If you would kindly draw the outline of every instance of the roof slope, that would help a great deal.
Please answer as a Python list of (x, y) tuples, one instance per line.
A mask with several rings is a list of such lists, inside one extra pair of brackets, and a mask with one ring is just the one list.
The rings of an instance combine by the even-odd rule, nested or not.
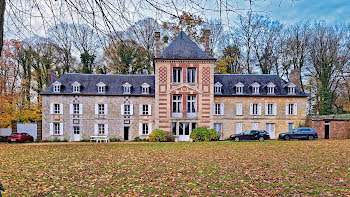
[[(219, 82), (223, 85), (222, 90), (222, 95), (253, 96), (291, 96), (304, 97), (309, 96), (303, 92), (298, 88), (295, 89), (295, 94), (288, 94), (287, 89), (283, 87), (288, 83), (277, 75), (263, 74), (214, 74), (214, 84)], [(249, 86), (253, 84), (255, 82), (260, 83), (260, 94), (256, 95), (252, 95), (252, 90)], [(274, 89), (275, 94), (271, 95), (267, 95), (267, 88), (264, 86), (271, 82), (276, 85), (275, 90)], [(240, 82), (244, 85), (243, 90), (243, 94), (239, 95), (235, 94), (235, 90), (233, 87)]]
[(216, 58), (214, 58), (208, 55), (198, 47), (198, 45), (191, 40), (185, 33), (181, 31), (179, 34), (172, 42), (163, 52), (162, 54), (154, 58), (155, 59), (167, 59), (188, 60), (193, 59), (198, 60), (216, 60)]
[[(86, 74), (69, 73), (63, 75), (58, 81), (62, 84), (60, 93), (54, 93), (52, 86), (47, 89), (40, 94), (45, 95), (60, 94), (83, 95), (101, 95), (101, 93), (97, 93), (97, 84), (101, 82), (106, 84), (106, 92), (102, 95), (123, 95), (123, 89), (122, 85), (126, 83), (126, 82), (132, 85), (131, 95), (140, 95), (145, 96), (154, 95), (155, 93), (154, 89), (155, 85), (155, 79), (154, 75), (124, 75)], [(72, 93), (72, 84), (77, 81), (81, 84), (80, 93)], [(150, 90), (149, 94), (142, 94), (141, 86), (144, 82), (150, 85)]]

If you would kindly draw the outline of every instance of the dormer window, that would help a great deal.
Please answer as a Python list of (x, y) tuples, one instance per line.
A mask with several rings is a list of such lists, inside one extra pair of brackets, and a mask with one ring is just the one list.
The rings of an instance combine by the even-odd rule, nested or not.
[(97, 84), (97, 93), (105, 93), (106, 91), (106, 85), (104, 83), (100, 82)]
[(81, 84), (77, 82), (74, 82), (72, 85), (72, 92), (75, 93), (80, 93), (80, 88)]
[(243, 94), (243, 90), (244, 84), (243, 84), (240, 82), (235, 85), (236, 89), (236, 94)]
[(296, 85), (294, 83), (290, 82), (284, 86), (287, 87), (288, 94), (292, 94), (291, 95), (295, 94), (295, 89)]
[(251, 85), (252, 87), (252, 93), (255, 94), (261, 94), (259, 92), (260, 84), (256, 82)]
[(143, 94), (149, 94), (150, 90), (150, 85), (146, 83), (144, 83), (141, 85), (142, 93)]
[(295, 87), (288, 87), (288, 94), (295, 94)]
[(274, 90), (276, 85), (273, 83), (271, 82), (266, 85), (267, 87), (267, 94), (274, 94)]
[(131, 89), (132, 85), (127, 82), (124, 84), (123, 85), (123, 94), (131, 94)]
[(218, 82), (214, 84), (214, 94), (222, 94), (222, 87), (223, 85), (219, 82)]
[(53, 92), (58, 93), (61, 91), (61, 85), (63, 85), (59, 82), (57, 81), (52, 84), (53, 88)]

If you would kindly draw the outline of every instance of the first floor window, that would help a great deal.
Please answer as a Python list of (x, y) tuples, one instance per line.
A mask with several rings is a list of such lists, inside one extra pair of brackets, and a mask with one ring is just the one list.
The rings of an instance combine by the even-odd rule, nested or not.
[(269, 103), (268, 105), (267, 103), (267, 110), (266, 108), (267, 112), (267, 115), (273, 115), (273, 104)]
[(182, 111), (182, 96), (180, 95), (173, 95), (173, 107), (172, 111), (175, 113), (181, 113)]
[(54, 124), (54, 129), (53, 134), (56, 135), (60, 135), (60, 123), (54, 123), (53, 126)]
[(78, 126), (73, 126), (73, 133), (76, 134), (80, 134), (80, 127)]
[(149, 134), (149, 128), (147, 123), (143, 123), (142, 126), (142, 134), (146, 135)]
[(252, 115), (258, 115), (258, 105), (259, 104), (255, 103), (253, 105), (252, 111)]
[(236, 103), (236, 115), (243, 115), (243, 104), (241, 103)]
[(288, 115), (293, 115), (294, 114), (294, 110), (293, 107), (294, 109), (294, 104), (288, 104)]
[(130, 115), (131, 114), (130, 109), (130, 105), (124, 105), (124, 115)]
[(190, 113), (196, 113), (196, 96), (194, 95), (188, 95), (187, 98), (187, 112)]
[(149, 113), (148, 105), (142, 105), (142, 115), (148, 115)]
[(100, 115), (105, 114), (105, 109), (104, 104), (98, 104), (98, 114)]
[(223, 115), (223, 104), (219, 104), (215, 103), (214, 106), (214, 115)]
[(104, 135), (105, 133), (105, 125), (103, 124), (98, 124), (98, 134), (100, 135)]
[(73, 114), (79, 114), (80, 110), (79, 108), (79, 104), (73, 104)]
[(182, 68), (173, 68), (173, 83), (180, 83), (182, 80)]
[(187, 71), (187, 82), (190, 83), (195, 83), (196, 81), (196, 68), (188, 68)]
[(60, 114), (60, 104), (54, 104), (54, 114)]

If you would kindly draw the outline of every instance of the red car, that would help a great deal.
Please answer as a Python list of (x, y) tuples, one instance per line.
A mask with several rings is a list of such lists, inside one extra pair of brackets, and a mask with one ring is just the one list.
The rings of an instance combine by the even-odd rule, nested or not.
[(34, 140), (33, 136), (32, 136), (27, 133), (19, 132), (21, 133), (15, 133), (11, 134), (8, 138), (8, 143), (15, 142), (33, 142)]

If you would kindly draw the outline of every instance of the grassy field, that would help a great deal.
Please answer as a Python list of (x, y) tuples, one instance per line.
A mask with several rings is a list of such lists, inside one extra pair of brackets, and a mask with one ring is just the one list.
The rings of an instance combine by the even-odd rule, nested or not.
[(5, 188), (4, 196), (107, 196), (127, 195), (131, 196), (148, 195), (179, 195), (183, 196), (194, 195), (218, 195), (222, 196), (237, 195), (251, 196), (256, 195), (323, 195), (350, 196), (350, 140), (317, 140), (315, 141), (293, 141), (235, 142), (183, 143), (113, 143), (105, 144), (85, 143), (35, 144), (0, 144), (0, 180)]

